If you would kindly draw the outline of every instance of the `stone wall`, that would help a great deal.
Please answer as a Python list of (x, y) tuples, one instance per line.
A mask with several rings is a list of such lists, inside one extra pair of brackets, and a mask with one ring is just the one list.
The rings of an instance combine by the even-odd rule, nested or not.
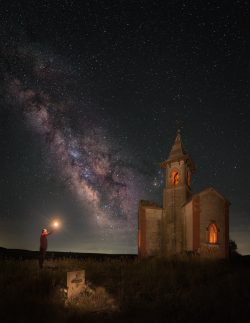
[[(201, 257), (224, 258), (228, 257), (229, 237), (229, 203), (222, 195), (212, 188), (208, 188), (202, 192), (193, 196), (193, 199), (183, 207), (185, 233), (184, 236), (184, 249), (187, 251), (191, 251), (200, 254)], [(218, 229), (218, 240), (216, 244), (209, 243), (208, 236), (208, 228), (211, 223), (214, 223)]]
[[(185, 198), (185, 189), (181, 184), (171, 190), (165, 190), (165, 208), (162, 209), (152, 202), (142, 201), (139, 208), (138, 229), (138, 253), (141, 258), (152, 256), (168, 256), (181, 253), (184, 251), (191, 251), (198, 254), (202, 257), (224, 258), (228, 257), (229, 239), (229, 203), (222, 195), (212, 188), (207, 189), (198, 194), (195, 194), (191, 200), (183, 206), (181, 204)], [(214, 223), (218, 229), (218, 241), (215, 243), (209, 243), (208, 238), (208, 228), (211, 223)]]
[(193, 251), (193, 208), (192, 201), (191, 201), (183, 207), (184, 225), (185, 230), (184, 233), (184, 250), (189, 251)]
[[(185, 245), (184, 237), (185, 233), (184, 226), (184, 216), (182, 207), (189, 197), (191, 193), (189, 188), (187, 185), (186, 175), (188, 170), (187, 164), (183, 160), (179, 161), (172, 162), (167, 165), (166, 182), (166, 188), (164, 191), (164, 197), (163, 201), (164, 209), (164, 231), (163, 235), (164, 253), (166, 256), (183, 252)], [(171, 175), (173, 171), (178, 172), (179, 176), (179, 181), (177, 185), (173, 185), (171, 181)]]
[[(228, 256), (228, 240), (227, 238), (229, 229), (227, 223), (225, 216), (225, 212), (227, 203), (223, 197), (217, 192), (211, 188), (204, 191), (199, 194), (200, 198), (200, 249), (199, 251), (201, 256), (210, 256), (215, 257), (224, 258)], [(211, 223), (215, 223), (218, 229), (218, 242), (215, 244), (208, 244), (208, 228)]]
[(154, 207), (146, 207), (140, 206), (139, 210), (138, 229), (138, 253), (141, 258), (152, 256), (157, 256), (161, 255), (162, 240), (162, 209)]

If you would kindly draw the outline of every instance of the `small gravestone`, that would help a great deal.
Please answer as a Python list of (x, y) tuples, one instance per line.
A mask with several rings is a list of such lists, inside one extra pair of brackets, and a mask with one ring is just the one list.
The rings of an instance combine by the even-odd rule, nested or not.
[(67, 295), (68, 299), (71, 299), (78, 296), (85, 288), (85, 271), (83, 270), (81, 271), (67, 272)]

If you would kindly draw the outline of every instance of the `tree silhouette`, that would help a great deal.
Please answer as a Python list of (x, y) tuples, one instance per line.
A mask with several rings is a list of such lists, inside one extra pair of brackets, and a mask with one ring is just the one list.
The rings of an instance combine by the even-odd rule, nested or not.
[(235, 241), (230, 239), (229, 242), (229, 253), (230, 257), (233, 257), (240, 256), (240, 253), (236, 250), (238, 250), (238, 247)]

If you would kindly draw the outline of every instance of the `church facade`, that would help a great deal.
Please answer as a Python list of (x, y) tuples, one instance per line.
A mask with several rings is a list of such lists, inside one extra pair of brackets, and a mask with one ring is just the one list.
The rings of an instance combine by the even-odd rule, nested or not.
[(161, 163), (161, 167), (166, 171), (166, 176), (165, 187), (163, 193), (163, 203), (162, 207), (147, 201), (140, 201), (138, 216), (138, 253), (141, 258), (153, 256), (168, 256), (181, 254), (185, 253), (198, 254), (202, 257), (206, 257), (227, 258), (229, 254), (229, 210), (230, 202), (212, 187), (207, 188), (201, 192), (196, 194), (192, 194), (191, 189), (191, 178), (195, 170), (195, 166), (192, 160), (184, 149), (179, 130), (178, 132), (175, 141), (167, 160)]

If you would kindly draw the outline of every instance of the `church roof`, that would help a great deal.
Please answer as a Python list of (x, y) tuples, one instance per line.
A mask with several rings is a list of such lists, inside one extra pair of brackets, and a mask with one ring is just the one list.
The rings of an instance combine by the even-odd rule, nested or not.
[(219, 192), (212, 187), (209, 187), (200, 192), (193, 195), (192, 196), (187, 202), (182, 205), (182, 207), (186, 206), (189, 203), (194, 199), (194, 197), (201, 195), (207, 194), (209, 193), (213, 193), (215, 194), (222, 199), (227, 203), (230, 205), (231, 204), (229, 200), (227, 199)]
[(164, 161), (161, 165), (162, 168), (166, 168), (166, 165), (172, 162), (178, 161), (181, 160), (189, 160), (190, 162), (191, 170), (194, 171), (195, 167), (193, 162), (189, 156), (186, 152), (183, 145), (181, 137), (180, 130), (178, 129), (176, 138), (169, 155), (166, 161)]

